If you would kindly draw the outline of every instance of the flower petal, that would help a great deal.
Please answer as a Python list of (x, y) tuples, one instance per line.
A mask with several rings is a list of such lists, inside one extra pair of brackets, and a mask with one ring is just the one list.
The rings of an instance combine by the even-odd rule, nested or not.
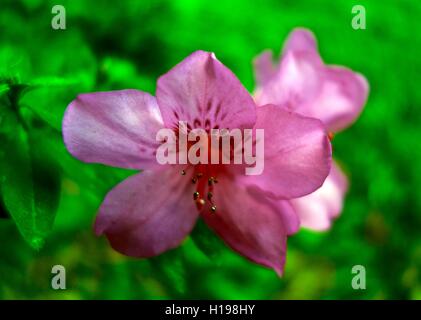
[(318, 52), (316, 39), (314, 35), (310, 30), (303, 28), (295, 28), (288, 36), (283, 48), (283, 53), (284, 55), (291, 51), (295, 52), (300, 51), (305, 52), (316, 53)]
[(261, 54), (254, 58), (253, 63), (255, 74), (256, 81), (257, 85), (262, 85), (272, 78), (276, 73), (276, 67), (273, 62), (273, 56), (272, 51), (268, 50), (263, 51)]
[(306, 195), (318, 189), (323, 183), (330, 171), (331, 155), (331, 147), (322, 122), (316, 119), (304, 117), (288, 111), (274, 105), (268, 105), (257, 108), (257, 120), (255, 129), (264, 129), (264, 155), (257, 154), (257, 161), (262, 161), (261, 157), (264, 156), (264, 169), (261, 175), (243, 176), (244, 182), (259, 187), (275, 198), (290, 199)]
[(255, 93), (255, 100), (258, 105), (273, 104), (281, 105), (293, 110), (301, 103), (311, 100), (320, 89), (321, 82), (320, 73), (323, 63), (318, 53), (316, 40), (312, 32), (303, 28), (296, 28), (290, 34), (286, 40), (278, 67), (273, 66), (272, 55), (267, 54), (266, 51), (256, 58), (255, 67), (256, 78), (261, 80), (264, 76), (264, 81), (258, 81), (259, 86)]
[(323, 84), (320, 92), (314, 100), (305, 105), (299, 107), (296, 111), (301, 112), (308, 116), (315, 117), (323, 121), (330, 131), (336, 132), (350, 126), (359, 116), (367, 100), (369, 88), (367, 80), (362, 75), (342, 67), (331, 66), (325, 68), (323, 75)]
[(224, 241), (231, 248), (253, 262), (272, 268), (281, 276), (283, 272), (285, 261), (287, 235), (298, 230), (299, 219), (286, 201), (277, 201), (266, 198), (259, 189), (248, 187), (230, 176), (223, 176), (214, 190), (213, 200), (217, 208), (215, 214), (205, 211), (201, 214), (205, 221)]
[(122, 182), (109, 192), (101, 206), (94, 226), (96, 235), (105, 234), (113, 248), (119, 252), (129, 256), (140, 257), (149, 257), (157, 255), (167, 250), (178, 246), (186, 236), (193, 228), (198, 216), (198, 212), (192, 197), (194, 191), (190, 179), (186, 176), (181, 176), (178, 166), (166, 166), (160, 170), (148, 170), (130, 177)]
[(300, 198), (294, 199), (290, 201), (295, 210), (299, 216), (303, 227), (318, 231), (327, 230), (331, 225), (332, 219), (337, 217), (341, 212), (343, 205), (345, 193), (347, 192), (348, 185), (346, 176), (341, 171), (337, 164), (333, 163), (330, 174), (325, 181), (322, 187), (309, 195)]
[(255, 104), (250, 95), (231, 71), (218, 61), (212, 53), (197, 51), (184, 60), (158, 79), (156, 95), (164, 121), (167, 127), (178, 126), (178, 121), (185, 121), (192, 127), (208, 129), (216, 127), (229, 129), (234, 128), (252, 128), (255, 122)]
[[(300, 28), (294, 30), (288, 38), (285, 44), (282, 57), (277, 71), (273, 76), (257, 89), (254, 96), (257, 104), (262, 105), (271, 103), (276, 104), (303, 115), (316, 118), (322, 120), (330, 131), (336, 132), (350, 126), (360, 114), (367, 99), (369, 88), (367, 80), (360, 74), (343, 67), (325, 65), (318, 52), (315, 37), (311, 32), (305, 29)], [(257, 74), (261, 70), (256, 70)]]
[[(324, 65), (321, 71), (321, 80), (320, 92), (312, 99), (307, 100), (305, 104), (301, 105), (297, 105), (295, 111), (307, 116), (318, 118), (323, 121), (330, 131), (336, 132), (350, 126), (360, 114), (367, 99), (369, 88), (367, 80), (362, 75), (344, 67), (336, 66), (328, 66)], [(287, 40), (283, 48), (284, 55), (291, 53), (298, 57), (304, 52), (312, 54), (322, 63), (318, 53), (317, 44), (314, 34), (309, 30), (302, 28), (297, 28), (292, 31)], [(309, 77), (311, 72), (306, 72)], [(306, 77), (305, 72), (301, 76)]]
[(154, 153), (158, 145), (155, 139), (157, 131), (163, 127), (161, 115), (154, 97), (146, 93), (135, 90), (120, 90), (122, 91), (102, 92), (83, 94), (79, 95), (67, 108), (63, 121), (63, 135), (66, 146), (71, 154), (82, 161), (98, 163), (125, 168), (141, 169), (153, 166), (157, 164)]
[(255, 100), (257, 105), (274, 104), (279, 105), (294, 111), (301, 105), (311, 101), (320, 92), (322, 83), (321, 75), (323, 70), (323, 66), (318, 55), (314, 53), (306, 52), (288, 52), (283, 57), (280, 63), (278, 70), (274, 76), (262, 86), (255, 91)]

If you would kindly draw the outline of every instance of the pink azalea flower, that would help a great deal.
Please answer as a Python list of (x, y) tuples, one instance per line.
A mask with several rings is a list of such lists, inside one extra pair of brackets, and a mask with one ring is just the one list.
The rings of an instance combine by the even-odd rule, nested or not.
[[(63, 134), (66, 147), (72, 155), (83, 161), (133, 169), (145, 169), (142, 173), (134, 174), (110, 191), (100, 207), (94, 228), (97, 235), (105, 234), (114, 249), (126, 255), (144, 258), (154, 256), (179, 245), (194, 227), (199, 216), (234, 250), (254, 262), (273, 268), (278, 274), (282, 273), (285, 257), (287, 235), (297, 231), (300, 223), (290, 203), (284, 200), (309, 194), (321, 186), (329, 172), (331, 156), (330, 143), (321, 121), (296, 114), (271, 105), (257, 108), (252, 98), (233, 73), (217, 60), (213, 54), (198, 50), (158, 79), (156, 97), (138, 90), (127, 90), (81, 94), (67, 108), (63, 122)], [(177, 128), (178, 121), (187, 121), (187, 128), (224, 128), (228, 129), (263, 128), (265, 132), (265, 167), (262, 175), (246, 176), (241, 166), (214, 164), (161, 165), (156, 162), (156, 150), (163, 141), (157, 141), (156, 134), (161, 128)]]
[[(258, 85), (254, 95), (256, 103), (261, 106), (270, 103), (281, 106), (285, 109), (322, 120), (331, 134), (349, 127), (358, 118), (367, 99), (369, 89), (367, 81), (362, 75), (344, 67), (329, 65), (325, 65), (318, 52), (315, 37), (309, 30), (297, 28), (291, 33), (285, 44), (279, 64), (275, 65), (272, 60), (272, 55), (271, 51), (265, 51), (254, 60), (256, 79)], [(291, 203), (300, 217), (302, 226), (316, 230), (324, 230), (330, 228), (331, 220), (339, 215), (342, 209), (345, 194), (348, 187), (347, 178), (334, 161), (330, 174), (320, 189), (310, 195), (297, 199), (292, 200)]]

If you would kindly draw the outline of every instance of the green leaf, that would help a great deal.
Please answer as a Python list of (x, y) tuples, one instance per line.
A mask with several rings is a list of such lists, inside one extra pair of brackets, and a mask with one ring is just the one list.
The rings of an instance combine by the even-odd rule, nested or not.
[(0, 86), (0, 96), (9, 91), (9, 85), (4, 83), (1, 83)]
[(31, 67), (28, 54), (22, 48), (13, 45), (5, 44), (0, 47), (0, 80), (5, 79), (10, 79), (17, 83), (22, 83), (26, 81), (30, 73)]
[(44, 121), (57, 130), (61, 130), (62, 121), (65, 109), (70, 102), (77, 97), (78, 92), (84, 92), (80, 85), (76, 85), (78, 82), (71, 80), (67, 81), (63, 80), (60, 84), (58, 80), (55, 85), (53, 82), (47, 82), (42, 85), (40, 79), (40, 83), (34, 82), (32, 84), (19, 101), (20, 105), (30, 106), (30, 108), (38, 114)]
[(18, 121), (14, 113), (8, 112), (6, 121), (9, 128), (13, 126), (13, 130), (8, 130), (1, 132), (2, 155), (0, 159), (0, 178), (1, 197), (7, 210), (15, 222), (24, 239), (35, 249), (40, 249), (52, 228), (59, 200), (60, 190), (60, 172), (54, 158), (50, 156), (42, 138), (43, 134), (43, 128), (23, 127)]
[(194, 229), (190, 235), (191, 238), (195, 244), (209, 259), (213, 260), (220, 256), (221, 252), (227, 249), (226, 248), (222, 241), (216, 236), (214, 232), (212, 232), (202, 219), (199, 219), (196, 224)]
[(181, 247), (173, 250), (168, 251), (158, 256), (149, 259), (155, 273), (161, 278), (165, 279), (167, 287), (171, 290), (174, 295), (183, 294), (186, 290), (186, 268), (182, 250)]

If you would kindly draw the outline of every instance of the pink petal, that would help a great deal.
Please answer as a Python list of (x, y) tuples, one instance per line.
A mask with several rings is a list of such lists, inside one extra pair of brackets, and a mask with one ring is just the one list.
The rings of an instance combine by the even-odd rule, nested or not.
[[(344, 67), (336, 66), (325, 66), (323, 68), (320, 91), (314, 99), (307, 100), (308, 104), (297, 107), (296, 111), (308, 116), (320, 119), (327, 125), (329, 130), (335, 132), (341, 130), (350, 125), (358, 118), (367, 99), (369, 88), (367, 80), (362, 75)], [(283, 51), (285, 56), (289, 53), (294, 53), (297, 57), (304, 52), (314, 54), (321, 63), (322, 59), (318, 55), (317, 43), (314, 34), (309, 30), (302, 28), (297, 28), (292, 31), (285, 44)], [(312, 75), (309, 71), (307, 75)]]
[(294, 111), (301, 105), (312, 101), (316, 95), (321, 91), (323, 66), (317, 54), (305, 52), (288, 52), (283, 58), (276, 74), (262, 86), (258, 88), (255, 94), (255, 100), (257, 105), (274, 104), (279, 105)]
[(269, 199), (256, 189), (248, 188), (240, 181), (235, 180), (228, 176), (223, 176), (214, 190), (213, 200), (217, 208), (215, 213), (204, 211), (202, 216), (207, 224), (235, 251), (254, 262), (274, 269), (281, 277), (285, 262), (287, 234), (298, 230), (299, 220), (287, 201), (277, 201)]
[(140, 257), (149, 257), (157, 255), (167, 250), (178, 246), (192, 229), (198, 216), (198, 212), (192, 197), (194, 190), (189, 177), (180, 175), (179, 166), (166, 166), (157, 170), (149, 170), (130, 177), (122, 182), (109, 192), (101, 206), (95, 224), (95, 231), (97, 235), (105, 234), (113, 248), (119, 252), (129, 256)]
[(323, 84), (320, 92), (315, 99), (307, 104), (300, 107), (297, 111), (309, 116), (315, 117), (322, 120), (326, 125), (330, 131), (336, 132), (350, 126), (359, 116), (366, 102), (368, 94), (369, 88), (367, 80), (361, 75), (343, 67), (326, 67), (323, 74)]
[(317, 53), (317, 42), (314, 35), (310, 30), (303, 28), (295, 28), (289, 35), (284, 45), (283, 52), (284, 55), (291, 51), (295, 52), (300, 51), (313, 53)]
[(261, 54), (254, 58), (253, 62), (255, 74), (256, 82), (259, 86), (265, 83), (273, 77), (276, 73), (276, 67), (273, 62), (273, 55), (271, 51), (269, 50), (265, 50), (265, 51), (261, 53)]
[[(317, 118), (323, 121), (330, 131), (336, 132), (350, 126), (360, 114), (366, 102), (369, 88), (366, 79), (361, 75), (349, 69), (342, 67), (325, 65), (319, 55), (315, 38), (311, 32), (305, 29), (295, 29), (288, 38), (284, 46), (282, 59), (278, 68), (278, 72), (257, 89), (255, 93), (255, 100), (258, 105), (271, 104), (276, 104), (303, 115)], [(261, 72), (256, 69), (256, 73)]]
[(184, 60), (158, 79), (156, 95), (164, 121), (167, 127), (173, 127), (178, 125), (178, 121), (186, 121), (193, 127), (209, 129), (214, 128), (252, 128), (255, 122), (255, 104), (250, 95), (231, 71), (218, 61), (212, 53), (197, 51)]
[(157, 164), (154, 153), (158, 145), (155, 139), (157, 131), (163, 126), (160, 112), (154, 97), (146, 93), (135, 90), (120, 90), (122, 91), (102, 92), (83, 94), (79, 95), (67, 108), (63, 121), (63, 134), (65, 145), (71, 154), (82, 161), (100, 163), (116, 167), (140, 169), (153, 166)]
[(322, 122), (316, 119), (304, 117), (273, 105), (268, 105), (257, 108), (257, 116), (256, 129), (264, 129), (264, 169), (262, 175), (243, 176), (244, 183), (256, 185), (273, 197), (285, 199), (290, 199), (306, 195), (318, 189), (323, 183), (330, 171), (331, 155), (331, 147)]
[(348, 185), (346, 177), (337, 164), (333, 163), (331, 171), (328, 177), (325, 181), (322, 187), (311, 194), (301, 198), (291, 200), (292, 205), (299, 216), (303, 227), (318, 231), (321, 231), (330, 228), (332, 220), (340, 214), (342, 210), (345, 194), (347, 191)]

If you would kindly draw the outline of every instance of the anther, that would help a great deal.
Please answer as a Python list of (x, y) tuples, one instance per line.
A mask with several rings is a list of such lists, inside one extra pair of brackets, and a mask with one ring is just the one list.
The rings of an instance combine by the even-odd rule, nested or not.
[(203, 173), (199, 173), (195, 176), (200, 179), (203, 175)]
[(182, 174), (183, 176), (186, 175), (186, 171), (184, 170), (182, 170), (181, 172), (181, 176)]
[(208, 180), (208, 185), (211, 186), (214, 182), (214, 177), (210, 177)]
[(200, 192), (195, 191), (197, 192), (194, 192), (193, 196), (194, 200), (197, 200), (198, 199), (200, 194), (198, 193)]
[(207, 195), (208, 200), (211, 200), (213, 196), (214, 195), (210, 192), (208, 192)]
[(216, 206), (214, 205), (210, 207), (210, 211), (213, 213), (217, 212), (216, 211)]
[(204, 205), (205, 204), (205, 200), (203, 199), (199, 199), (198, 202), (200, 205)]
[(193, 179), (192, 177), (192, 182), (194, 185), (197, 181), (197, 178), (195, 177)]

